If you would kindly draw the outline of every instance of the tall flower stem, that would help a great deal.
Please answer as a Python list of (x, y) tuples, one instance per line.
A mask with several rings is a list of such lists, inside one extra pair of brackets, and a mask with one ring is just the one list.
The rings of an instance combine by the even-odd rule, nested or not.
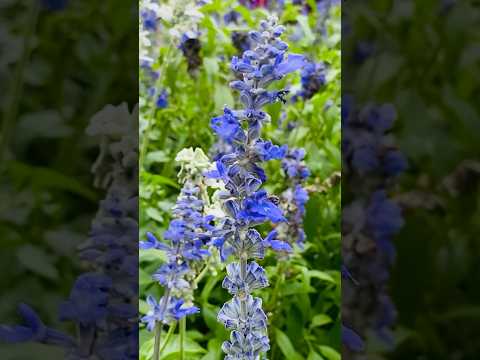
[(180, 360), (184, 360), (184, 346), (186, 331), (186, 318), (184, 317), (180, 319)]
[(175, 331), (177, 324), (177, 322), (174, 322), (174, 323), (170, 325), (168, 332), (162, 345), (159, 351), (159, 355), (160, 357), (162, 353), (165, 349), (168, 344), (171, 337)]
[[(160, 345), (162, 330), (163, 325), (160, 321), (156, 323), (155, 332), (155, 336), (154, 353), (153, 360), (159, 360), (160, 352)], [(168, 304), (171, 290), (167, 288), (163, 298), (163, 303), (162, 301), (160, 313), (163, 314), (165, 313), (165, 310)]]
[(11, 99), (6, 109), (3, 120), (1, 137), (0, 142), (0, 164), (2, 171), (5, 164), (5, 154), (8, 148), (11, 134), (18, 111), (19, 106), (22, 95), (24, 80), (24, 74), (26, 65), (30, 57), (31, 51), (31, 43), (36, 26), (40, 7), (40, 1), (33, 1), (30, 7), (24, 32), (24, 43), (22, 55), (16, 67), (13, 82), (13, 87), (11, 91)]
[[(246, 299), (248, 294), (246, 293), (240, 297), (241, 320), (245, 322), (247, 321)], [(248, 261), (246, 257), (242, 257), (240, 261), (240, 275), (242, 280), (246, 282), (247, 274), (247, 267)]]
[(154, 347), (153, 360), (159, 360), (160, 351), (160, 344), (162, 331), (162, 327), (163, 327), (161, 322), (157, 322), (156, 326), (155, 327), (155, 340)]

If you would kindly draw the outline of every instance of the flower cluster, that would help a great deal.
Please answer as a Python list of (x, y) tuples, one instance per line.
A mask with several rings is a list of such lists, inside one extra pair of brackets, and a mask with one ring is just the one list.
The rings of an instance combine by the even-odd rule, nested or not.
[[(368, 331), (373, 330), (377, 337), (389, 345), (392, 341), (390, 332), (395, 320), (395, 310), (387, 292), (387, 283), (389, 276), (389, 270), (395, 256), (395, 249), (392, 243), (393, 237), (404, 224), (400, 207), (388, 197), (388, 191), (394, 183), (396, 177), (406, 169), (407, 161), (395, 145), (393, 137), (390, 132), (396, 116), (394, 108), (390, 105), (377, 106), (369, 104), (358, 110), (354, 106), (352, 98), (347, 97), (343, 99), (342, 116), (342, 143), (343, 171), (346, 175), (346, 181), (355, 184), (348, 187), (353, 192), (345, 196), (347, 204), (344, 208), (342, 230), (343, 236), (342, 249), (345, 266), (344, 278), (349, 279), (343, 287), (342, 310), (345, 321), (364, 337)], [(358, 352), (362, 350), (358, 340), (353, 337), (354, 331), (349, 328), (350, 349)], [(357, 358), (354, 352), (346, 352), (347, 358)]]
[(72, 287), (69, 298), (60, 305), (59, 313), (61, 321), (73, 321), (77, 328), (77, 338), (47, 327), (30, 307), (24, 304), (19, 305), (19, 312), (26, 324), (19, 326), (0, 326), (0, 338), (14, 343), (32, 341), (64, 347), (67, 359), (136, 359), (138, 352), (138, 328), (136, 324), (138, 296), (138, 264), (136, 239), (138, 235), (138, 178), (138, 150), (136, 125), (137, 113), (130, 114), (126, 104), (117, 107), (108, 106), (93, 117), (87, 130), (88, 135), (101, 137), (100, 153), (92, 168), (95, 178), (95, 185), (106, 189), (106, 198), (100, 202), (99, 210), (93, 222), (88, 240), (81, 247), (79, 256), (88, 266), (89, 271), (78, 277)]
[(282, 168), (288, 180), (289, 186), (281, 195), (281, 202), (287, 222), (277, 226), (278, 238), (282, 239), (291, 244), (295, 243), (302, 247), (305, 240), (305, 234), (303, 228), (303, 220), (305, 213), (305, 205), (309, 198), (307, 190), (302, 185), (310, 175), (310, 172), (304, 161), (305, 153), (304, 149), (291, 149), (282, 161)]
[(310, 99), (323, 88), (326, 83), (326, 66), (322, 63), (310, 63), (305, 66), (301, 73), (301, 80), (302, 88), (299, 95), (306, 99)]
[[(147, 324), (147, 329), (152, 330), (156, 324), (167, 324), (180, 319), (185, 316), (198, 312), (198, 308), (193, 305), (193, 292), (196, 286), (196, 277), (206, 258), (211, 255), (206, 245), (211, 240), (212, 234), (215, 229), (211, 224), (213, 215), (204, 216), (206, 205), (204, 199), (205, 186), (201, 181), (201, 172), (210, 165), (201, 150), (185, 149), (177, 155), (177, 161), (182, 164), (179, 178), (184, 184), (175, 206), (172, 211), (173, 218), (164, 234), (164, 238), (170, 242), (168, 244), (161, 242), (151, 233), (147, 233), (147, 240), (140, 242), (140, 248), (144, 250), (153, 249), (161, 250), (166, 252), (168, 261), (159, 268), (151, 277), (165, 288), (164, 296), (157, 302), (151, 295), (147, 299), (147, 303), (150, 307), (150, 311), (141, 320)], [(193, 165), (192, 160), (197, 160), (197, 164)]]
[(267, 318), (261, 307), (261, 299), (251, 296), (252, 291), (268, 286), (268, 282), (264, 270), (255, 262), (249, 259), (263, 259), (267, 247), (280, 251), (287, 251), (291, 249), (287, 243), (276, 238), (277, 234), (274, 230), (265, 238), (253, 227), (266, 222), (280, 223), (287, 221), (278, 205), (279, 199), (269, 195), (261, 187), (266, 180), (265, 172), (261, 166), (261, 162), (285, 158), (288, 147), (275, 145), (260, 137), (263, 124), (270, 120), (270, 116), (262, 110), (262, 106), (279, 101), (285, 102), (286, 90), (266, 90), (270, 84), (305, 65), (304, 56), (292, 54), (286, 55), (288, 45), (279, 38), (284, 30), (283, 26), (278, 25), (275, 17), (261, 22), (261, 31), (250, 31), (250, 37), (254, 45), (253, 50), (246, 50), (241, 57), (232, 57), (231, 68), (242, 80), (232, 81), (231, 87), (240, 92), (240, 99), (245, 108), (240, 110), (225, 108), (222, 116), (211, 119), (211, 127), (220, 139), (230, 145), (230, 152), (223, 154), (216, 159), (216, 169), (208, 173), (209, 177), (222, 180), (226, 188), (220, 195), (225, 213), (212, 241), (220, 250), (224, 260), (230, 255), (234, 255), (235, 261), (228, 265), (223, 287), (233, 296), (232, 300), (224, 304), (218, 315), (218, 320), (232, 331), (230, 341), (226, 341), (222, 347), (227, 360), (242, 359), (257, 359), (259, 355), (269, 350), (269, 341), (266, 335)]

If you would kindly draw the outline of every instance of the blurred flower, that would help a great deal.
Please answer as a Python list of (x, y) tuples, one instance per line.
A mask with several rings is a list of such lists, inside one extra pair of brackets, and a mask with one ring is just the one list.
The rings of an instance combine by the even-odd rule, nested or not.
[(199, 38), (200, 34), (198, 32), (188, 31), (182, 35), (180, 43), (179, 48), (182, 52), (187, 62), (188, 68), (188, 72), (193, 75), (202, 63), (202, 59), (200, 54), (201, 48), (201, 43)]
[(162, 109), (166, 108), (168, 105), (168, 94), (166, 90), (164, 90), (166, 89), (162, 90), (158, 96), (157, 95), (156, 104), (157, 108)]

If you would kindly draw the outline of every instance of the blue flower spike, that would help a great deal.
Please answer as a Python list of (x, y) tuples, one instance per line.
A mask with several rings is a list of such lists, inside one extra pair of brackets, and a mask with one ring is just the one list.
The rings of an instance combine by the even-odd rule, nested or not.
[[(227, 261), (230, 255), (234, 260), (227, 265), (227, 274), (222, 285), (234, 298), (225, 304), (218, 314), (218, 321), (223, 323), (227, 329), (232, 330), (230, 340), (224, 342), (222, 348), (226, 355), (225, 360), (255, 360), (270, 349), (267, 333), (267, 318), (262, 308), (262, 300), (251, 295), (253, 291), (269, 286), (265, 271), (255, 260), (263, 258), (268, 247), (278, 252), (288, 253), (293, 250), (288, 243), (277, 238), (277, 232), (272, 232), (265, 238), (253, 227), (265, 223), (279, 224), (287, 222), (277, 197), (269, 195), (261, 186), (268, 180), (261, 164), (268, 161), (285, 159), (288, 154), (287, 145), (277, 145), (261, 138), (262, 126), (270, 120), (270, 115), (261, 109), (265, 106), (276, 102), (285, 103), (288, 91), (282, 89), (276, 90), (266, 89), (273, 83), (308, 64), (303, 56), (296, 54), (287, 54), (288, 45), (279, 39), (285, 29), (277, 23), (276, 17), (271, 17), (267, 20), (262, 22), (260, 31), (250, 31), (251, 46), (240, 56), (233, 56), (230, 66), (231, 70), (236, 73), (238, 79), (230, 83), (232, 89), (239, 92), (242, 109), (236, 110), (225, 107), (224, 114), (211, 120), (211, 127), (218, 137), (220, 145), (214, 147), (223, 151), (216, 153), (216, 169), (205, 176), (222, 180), (225, 186), (225, 191), (220, 198), (226, 215), (212, 240), (213, 244), (219, 248), (223, 260)], [(300, 194), (296, 197), (305, 202), (305, 194)]]

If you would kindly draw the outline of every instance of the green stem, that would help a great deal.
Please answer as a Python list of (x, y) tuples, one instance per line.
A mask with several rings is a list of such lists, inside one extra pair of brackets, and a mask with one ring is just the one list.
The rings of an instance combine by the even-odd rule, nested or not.
[(180, 319), (180, 360), (184, 360), (184, 344), (186, 332), (186, 317), (184, 317)]
[(153, 360), (159, 360), (160, 350), (159, 352), (160, 346), (161, 337), (162, 329), (162, 324), (161, 322), (157, 322), (155, 328), (155, 340), (154, 347)]
[(208, 261), (207, 259), (207, 263), (205, 266), (199, 274), (194, 280), (193, 283), (193, 288), (195, 289), (198, 285), (198, 284), (203, 278), (207, 273), (209, 269), (209, 266)]
[(31, 42), (37, 23), (40, 5), (40, 1), (33, 1), (28, 13), (24, 34), (24, 45), (22, 55), (15, 69), (15, 73), (13, 81), (13, 87), (11, 91), (12, 96), (11, 100), (6, 109), (2, 127), (2, 131), (0, 143), (0, 163), (2, 168), (5, 164), (5, 154), (8, 148), (11, 135), (14, 125), (23, 91), (24, 77), (25, 68), (31, 53)]
[(276, 303), (281, 283), (285, 280), (284, 273), (284, 265), (285, 261), (280, 261), (279, 267), (278, 269), (278, 273), (274, 289), (273, 291), (271, 300), (269, 304), (269, 309), (275, 309), (276, 307)]
[(169, 341), (175, 330), (177, 325), (177, 322), (174, 322), (174, 323), (170, 325), (169, 329), (164, 342), (161, 347), (159, 351), (159, 355), (160, 357), (162, 353), (165, 349), (169, 342)]
[[(159, 360), (160, 352), (160, 345), (162, 329), (163, 326), (161, 322), (157, 322), (155, 329), (155, 338), (154, 349), (153, 360)], [(162, 299), (163, 299), (160, 310), (160, 313), (163, 314), (165, 313), (165, 310), (168, 304), (170, 294), (171, 290), (167, 288), (165, 293)]]

